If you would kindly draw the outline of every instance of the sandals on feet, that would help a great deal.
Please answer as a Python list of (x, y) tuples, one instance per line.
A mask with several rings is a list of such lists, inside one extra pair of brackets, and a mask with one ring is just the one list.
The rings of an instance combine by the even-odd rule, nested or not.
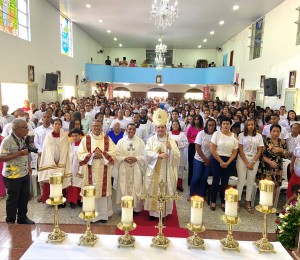
[(247, 200), (245, 207), (249, 214), (254, 214), (254, 212), (251, 206), (251, 202), (250, 201), (248, 202)]

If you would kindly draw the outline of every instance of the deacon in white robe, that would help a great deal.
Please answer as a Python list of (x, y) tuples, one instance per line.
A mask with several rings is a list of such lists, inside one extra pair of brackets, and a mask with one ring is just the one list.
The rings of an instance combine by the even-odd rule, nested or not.
[(43, 204), (48, 198), (50, 193), (50, 187), (48, 183), (50, 174), (55, 173), (61, 173), (64, 175), (63, 184), (63, 188), (66, 188), (70, 185), (71, 169), (68, 162), (69, 146), (69, 140), (67, 135), (61, 128), (61, 119), (55, 119), (53, 125), (53, 132), (48, 133), (45, 138), (38, 171), (38, 181), (44, 183), (42, 196), (42, 200)]
[(172, 128), (170, 129), (172, 129), (169, 134), (170, 138), (174, 140), (175, 141), (180, 152), (180, 159), (178, 162), (178, 178), (177, 189), (182, 192), (183, 192), (183, 180), (185, 176), (185, 171), (188, 167), (187, 164), (188, 160), (187, 155), (187, 148), (189, 144), (185, 133), (181, 131), (180, 130), (178, 121), (173, 121)]
[(102, 123), (97, 120), (93, 120), (91, 127), (91, 134), (83, 138), (78, 148), (78, 157), (80, 161), (81, 168), (83, 175), (83, 186), (88, 185), (94, 185), (96, 190), (96, 212), (98, 212), (98, 216), (91, 221), (93, 222), (100, 221), (104, 224), (113, 213), (111, 194), (112, 196), (111, 177), (111, 168), (113, 165), (116, 151), (114, 142), (106, 135), (102, 131)]
[[(159, 192), (159, 183), (162, 179), (166, 183), (165, 192), (168, 195), (173, 195), (176, 191), (178, 175), (177, 170), (178, 162), (180, 158), (180, 152), (175, 141), (169, 137), (166, 131), (166, 124), (162, 125), (156, 125), (156, 134), (148, 139), (147, 141), (145, 150), (147, 170), (146, 171), (144, 183), (145, 193), (155, 197)], [(149, 199), (145, 201), (144, 209), (149, 211), (150, 217), (158, 217), (159, 215), (158, 209), (160, 204), (154, 199)], [(166, 201), (166, 212), (163, 214), (167, 215), (172, 213), (173, 205), (173, 200)]]
[(142, 205), (140, 197), (143, 191), (143, 176), (145, 168), (145, 145), (142, 139), (135, 135), (136, 131), (135, 123), (131, 123), (127, 125), (126, 131), (127, 135), (122, 138), (117, 144), (116, 149), (117, 150), (116, 155), (117, 163), (114, 169), (114, 177), (117, 181), (116, 198), (116, 204), (120, 204), (122, 196), (132, 196), (134, 200), (134, 212), (140, 212), (142, 208)]

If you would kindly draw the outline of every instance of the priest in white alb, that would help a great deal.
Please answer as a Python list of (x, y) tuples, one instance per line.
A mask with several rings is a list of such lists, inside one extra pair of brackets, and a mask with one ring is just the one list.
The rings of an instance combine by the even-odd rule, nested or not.
[[(144, 188), (146, 193), (152, 196), (156, 196), (159, 192), (159, 184), (161, 180), (166, 183), (165, 190), (166, 195), (172, 195), (176, 192), (178, 175), (177, 170), (178, 162), (180, 158), (180, 152), (175, 141), (168, 136), (166, 127), (167, 121), (167, 114), (163, 109), (158, 109), (154, 112), (153, 121), (155, 125), (156, 133), (155, 135), (150, 137), (147, 141), (145, 151), (147, 168), (144, 181)], [(144, 209), (149, 211), (149, 219), (152, 220), (159, 216), (158, 209), (160, 204), (154, 199), (147, 199), (145, 202)], [(172, 214), (173, 205), (173, 201), (169, 199), (166, 204), (164, 215)]]
[(100, 221), (104, 224), (113, 213), (111, 194), (112, 196), (111, 177), (111, 168), (114, 164), (115, 153), (116, 153), (115, 145), (109, 137), (102, 132), (102, 124), (99, 120), (94, 120), (91, 125), (91, 133), (83, 138), (78, 148), (78, 155), (83, 175), (83, 186), (90, 185), (94, 185), (96, 190), (96, 206), (95, 208), (98, 216), (91, 221), (93, 222)]
[(140, 212), (142, 209), (142, 203), (140, 197), (142, 195), (143, 183), (143, 177), (145, 169), (145, 145), (143, 140), (136, 135), (136, 127), (134, 123), (127, 124), (126, 133), (123, 138), (118, 141), (116, 148), (116, 159), (117, 163), (113, 170), (117, 185), (116, 190), (116, 204), (120, 204), (122, 196), (132, 196), (134, 200), (134, 212)]

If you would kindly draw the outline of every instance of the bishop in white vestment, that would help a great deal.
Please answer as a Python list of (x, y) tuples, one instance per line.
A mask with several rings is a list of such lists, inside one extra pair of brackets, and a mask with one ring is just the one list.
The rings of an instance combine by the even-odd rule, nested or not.
[[(180, 158), (180, 152), (175, 141), (168, 136), (166, 127), (167, 119), (167, 113), (159, 108), (154, 114), (153, 119), (156, 125), (156, 134), (147, 140), (145, 151), (147, 168), (144, 181), (145, 193), (155, 196), (159, 193), (159, 183), (162, 179), (166, 183), (165, 192), (168, 195), (172, 195), (176, 192), (178, 175), (177, 170), (178, 162)], [(150, 217), (158, 217), (159, 215), (158, 211), (159, 205), (155, 199), (149, 199), (145, 201), (144, 209), (149, 211)], [(173, 207), (173, 200), (166, 201), (166, 210), (165, 215), (171, 214)]]

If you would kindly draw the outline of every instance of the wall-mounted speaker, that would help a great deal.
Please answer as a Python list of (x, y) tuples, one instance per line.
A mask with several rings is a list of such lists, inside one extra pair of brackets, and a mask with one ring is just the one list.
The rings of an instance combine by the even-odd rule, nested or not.
[(45, 91), (57, 91), (58, 83), (58, 75), (53, 73), (48, 73), (46, 74)]
[(276, 96), (277, 94), (277, 78), (268, 78), (264, 80), (264, 96)]

